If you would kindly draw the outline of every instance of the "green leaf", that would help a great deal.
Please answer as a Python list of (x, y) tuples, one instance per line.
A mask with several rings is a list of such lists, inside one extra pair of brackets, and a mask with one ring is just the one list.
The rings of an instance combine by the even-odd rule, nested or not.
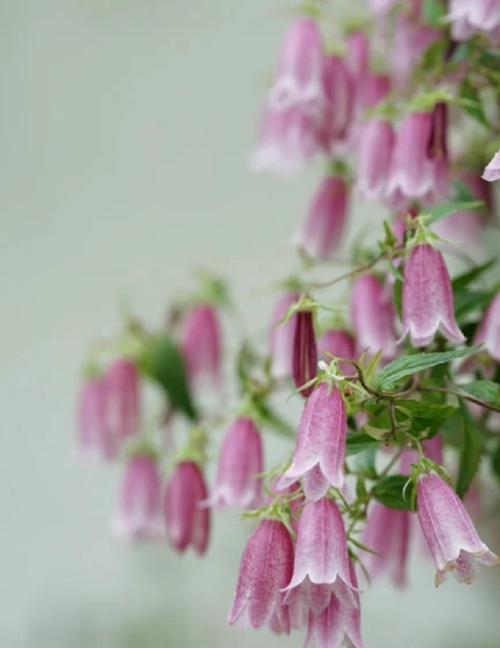
[(401, 357), (392, 362), (381, 371), (376, 378), (376, 382), (375, 386), (380, 390), (386, 390), (395, 383), (415, 373), (449, 362), (454, 359), (463, 358), (477, 353), (478, 347), (467, 347), (460, 349), (456, 349), (444, 352), (422, 353)]
[(495, 451), (491, 457), (491, 465), (493, 472), (499, 482), (500, 480), (500, 443), (499, 443)]
[(378, 446), (378, 441), (375, 439), (361, 432), (357, 432), (348, 435), (346, 443), (346, 454), (349, 456), (357, 454), (365, 450)]
[(455, 200), (440, 204), (425, 210), (425, 215), (428, 216), (427, 223), (431, 224), (455, 214), (461, 212), (467, 212), (479, 209), (484, 206), (484, 202), (479, 200), (469, 201), (457, 201)]
[(190, 420), (196, 420), (197, 415), (188, 386), (186, 369), (184, 360), (174, 341), (165, 333), (150, 338), (146, 343), (143, 355), (139, 363), (144, 373), (161, 386), (173, 409), (182, 411)]
[(489, 269), (496, 264), (497, 260), (495, 257), (482, 264), (476, 266), (453, 279), (452, 284), (454, 292), (462, 290), (479, 278)]
[(479, 123), (485, 127), (489, 127), (489, 124), (483, 108), (481, 97), (477, 89), (471, 85), (469, 81), (465, 80), (462, 85), (460, 90), (461, 104), (464, 110)]
[(394, 284), (394, 301), (399, 318), (402, 320), (402, 294), (403, 282), (401, 279), (397, 279)]
[(373, 446), (362, 451), (355, 456), (353, 464), (353, 470), (356, 474), (372, 480), (377, 479), (377, 473), (375, 465), (375, 459), (376, 447)]
[(431, 26), (438, 29), (444, 27), (443, 19), (446, 14), (446, 8), (440, 0), (425, 0), (423, 7), (423, 16), (425, 21)]
[(500, 407), (500, 384), (492, 381), (484, 380), (478, 380), (467, 384), (460, 385), (460, 389), (466, 392), (472, 396), (480, 400), (496, 406)]
[(483, 311), (492, 299), (496, 291), (496, 287), (486, 291), (462, 291), (457, 294), (454, 299), (455, 305), (455, 314), (458, 321), (462, 321), (467, 316), (474, 312)]
[(475, 428), (474, 423), (468, 412), (464, 406), (462, 406), (463, 441), (462, 441), (456, 489), (457, 494), (463, 499), (468, 491), (470, 484), (476, 473), (479, 467), (481, 456), (481, 445), (480, 438)]
[(457, 407), (451, 405), (426, 401), (408, 400), (400, 399), (402, 400), (397, 400), (395, 404), (397, 409), (403, 409), (411, 413), (413, 417), (426, 420), (445, 419), (453, 415), (457, 411)]
[(295, 428), (282, 418), (264, 401), (262, 397), (256, 397), (252, 399), (251, 407), (252, 411), (251, 412), (256, 418), (260, 424), (269, 428), (283, 437), (292, 438), (296, 438), (296, 433)]
[(412, 488), (408, 486), (405, 492), (405, 496), (403, 496), (403, 491), (408, 481), (408, 476), (400, 475), (392, 475), (383, 479), (376, 483), (372, 490), (374, 498), (386, 507), (401, 510), (412, 510)]

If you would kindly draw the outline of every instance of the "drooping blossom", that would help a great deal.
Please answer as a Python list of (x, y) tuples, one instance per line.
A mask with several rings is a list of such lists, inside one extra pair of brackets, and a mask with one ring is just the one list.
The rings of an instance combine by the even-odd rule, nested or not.
[(485, 565), (494, 565), (499, 561), (498, 557), (482, 542), (463, 504), (451, 486), (434, 473), (420, 474), (417, 486), (417, 511), (420, 525), (436, 566), (435, 585), (439, 586), (446, 578), (450, 570), (460, 582), (471, 583), (474, 577), (473, 559)]
[(389, 573), (394, 584), (400, 587), (405, 586), (407, 579), (407, 566), (410, 536), (411, 513), (407, 511), (390, 509), (376, 501), (370, 503), (367, 522), (363, 534), (362, 543), (376, 553), (363, 553), (363, 561), (371, 578), (375, 579), (384, 573)]
[(107, 383), (104, 375), (87, 380), (82, 387), (79, 398), (78, 407), (78, 453), (84, 459), (100, 459), (110, 460), (117, 456), (118, 446), (109, 426), (107, 414)]
[(445, 262), (441, 253), (428, 244), (421, 244), (414, 247), (405, 264), (402, 301), (403, 315), (403, 330), (402, 339), (409, 334), (413, 347), (427, 346), (434, 338), (438, 330), (451, 342), (455, 344), (463, 343), (465, 339), (455, 320), (453, 295), (450, 278)]
[(301, 479), (306, 499), (317, 500), (324, 496), (330, 485), (341, 489), (344, 483), (344, 465), (347, 426), (346, 410), (342, 396), (337, 388), (333, 388), (326, 383), (321, 383), (312, 393), (304, 406), (295, 448), (291, 465), (278, 482), (277, 487), (284, 490), (295, 482)]
[(319, 131), (319, 138), (322, 148), (326, 153), (331, 154), (335, 151), (341, 151), (346, 142), (353, 116), (354, 102), (354, 84), (352, 76), (344, 60), (337, 56), (330, 56), (325, 59), (323, 76), (324, 104)]
[(139, 375), (136, 366), (132, 361), (125, 359), (118, 359), (109, 367), (105, 378), (107, 386), (106, 393), (106, 408), (108, 423), (113, 437), (118, 447), (126, 440), (135, 435), (139, 431), (140, 405)]
[(448, 14), (446, 18), (451, 24), (451, 32), (454, 39), (459, 41), (468, 40), (476, 34), (482, 33), (489, 37), (494, 41), (498, 40), (500, 36), (500, 6), (497, 0), (450, 0)]
[(485, 180), (489, 182), (493, 182), (500, 179), (500, 152), (499, 150), (485, 168), (482, 177)]
[(307, 256), (313, 259), (329, 259), (340, 244), (346, 225), (349, 203), (349, 192), (347, 184), (342, 177), (330, 176), (323, 181), (314, 197), (307, 216), (302, 225), (296, 240), (298, 248)]
[(432, 28), (428, 25), (422, 22), (419, 16), (415, 16), (411, 10), (409, 13), (402, 12), (397, 18), (395, 26), (395, 35), (393, 49), (393, 54), (390, 58), (392, 66), (393, 77), (397, 85), (404, 86), (410, 81), (413, 72), (427, 49), (442, 36), (442, 32)]
[(379, 279), (373, 275), (367, 274), (356, 280), (353, 286), (351, 296), (351, 317), (357, 341), (359, 353), (368, 350), (373, 355), (381, 351), (383, 358), (388, 359), (394, 357), (396, 340), (395, 329), (395, 311), (388, 288), (383, 285)]
[(498, 362), (500, 362), (500, 293), (497, 293), (488, 307), (476, 332), (474, 339), (474, 344), (483, 344), (486, 351)]
[(183, 461), (177, 465), (166, 487), (164, 502), (164, 513), (167, 535), (169, 542), (177, 551), (182, 553), (191, 545), (199, 555), (203, 555), (207, 549), (210, 530), (210, 510), (203, 504), (207, 498), (208, 494), (204, 478), (199, 466), (195, 463), (190, 461)]
[(347, 46), (347, 55), (346, 59), (352, 76), (355, 93), (355, 111), (358, 117), (365, 107), (363, 101), (366, 83), (369, 72), (370, 62), (370, 43), (367, 35), (362, 31), (353, 31), (347, 38), (346, 44)]
[(323, 586), (315, 591), (319, 595), (314, 604), (317, 608), (313, 611), (319, 615), (328, 605), (333, 594), (342, 600), (343, 605), (354, 607), (358, 604), (355, 588), (351, 581), (346, 534), (342, 517), (336, 504), (331, 499), (323, 498), (314, 502), (307, 502), (302, 511), (298, 526), (293, 572), (292, 577), (285, 590), (291, 592), (296, 588), (309, 588), (313, 586)]
[[(318, 341), (318, 357), (329, 363), (331, 360), (331, 355), (348, 360), (356, 360), (356, 343), (353, 337), (347, 330), (341, 329), (329, 329), (322, 335)], [(344, 362), (340, 362), (340, 368), (345, 375), (352, 374), (353, 369), (352, 365)]]
[[(292, 371), (295, 384), (298, 389), (302, 387), (317, 375), (317, 346), (314, 328), (313, 315), (312, 311), (308, 310), (301, 310), (296, 315), (296, 325), (293, 348)], [(301, 395), (305, 398), (309, 396), (313, 389), (312, 385), (300, 391)]]
[(394, 132), (390, 122), (382, 119), (372, 119), (362, 126), (359, 140), (358, 155), (358, 174), (357, 187), (361, 196), (366, 199), (382, 199), (386, 196), (388, 179), (391, 166), (391, 159), (394, 143)]
[(271, 374), (278, 379), (292, 376), (292, 372), (294, 345), (297, 318), (295, 314), (286, 322), (281, 322), (288, 312), (291, 306), (299, 300), (299, 295), (296, 293), (286, 293), (280, 298), (275, 307), (272, 316), (269, 340), (269, 344), (271, 360)]
[(208, 386), (216, 389), (220, 388), (222, 359), (221, 334), (221, 328), (218, 315), (214, 307), (201, 303), (190, 311), (183, 325), (182, 338), (182, 353), (186, 362), (189, 379), (193, 388), (201, 390)]
[(281, 522), (264, 519), (253, 533), (248, 542), (241, 560), (238, 584), (228, 620), (230, 625), (237, 624), (243, 627), (259, 628), (264, 625), (270, 625), (275, 631), (289, 633), (289, 617), (287, 608), (283, 604), (284, 596), (283, 589), (291, 578), (293, 567), (293, 544), (289, 532)]
[(261, 436), (252, 419), (245, 417), (239, 417), (230, 426), (225, 436), (220, 453), (214, 489), (209, 499), (210, 505), (217, 508), (229, 507), (250, 508), (255, 508), (259, 506), (262, 494), (263, 450)]
[(119, 505), (119, 510), (113, 522), (113, 529), (119, 536), (129, 540), (158, 539), (163, 538), (165, 534), (161, 503), (162, 495), (161, 479), (157, 463), (154, 457), (146, 454), (139, 454), (134, 456), (128, 461), (121, 486)]
[(365, 79), (362, 98), (362, 103), (365, 109), (375, 108), (380, 102), (384, 100), (389, 93), (391, 88), (391, 79), (386, 75), (368, 72)]
[[(305, 644), (305, 648), (340, 648), (345, 645), (354, 648), (364, 648), (361, 633), (361, 615), (358, 595), (355, 590), (357, 605), (353, 607), (345, 604), (342, 600), (333, 594), (329, 605), (320, 615), (309, 612), (308, 630)], [(349, 565), (352, 586), (357, 589), (357, 581), (352, 561)]]

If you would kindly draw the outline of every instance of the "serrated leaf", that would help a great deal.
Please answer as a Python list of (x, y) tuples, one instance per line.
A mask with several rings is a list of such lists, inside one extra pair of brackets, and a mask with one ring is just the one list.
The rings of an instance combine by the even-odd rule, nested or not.
[(467, 212), (477, 210), (484, 206), (484, 202), (479, 200), (469, 201), (457, 201), (455, 200), (440, 204), (425, 210), (425, 215), (429, 216), (426, 223), (431, 224), (460, 212)]
[(496, 406), (500, 407), (500, 384), (492, 381), (484, 380), (478, 380), (467, 384), (460, 385), (460, 389), (480, 400)]
[(354, 455), (363, 451), (367, 449), (372, 448), (378, 446), (378, 441), (364, 433), (359, 432), (357, 433), (353, 433), (348, 435), (346, 443), (346, 452), (347, 456)]
[(146, 343), (143, 355), (139, 363), (144, 373), (161, 386), (173, 409), (179, 410), (192, 420), (196, 420), (197, 415), (188, 385), (186, 369), (184, 360), (174, 341), (166, 334), (160, 334), (149, 339)]
[(372, 490), (372, 493), (376, 500), (389, 508), (400, 510), (413, 510), (411, 505), (412, 499), (411, 486), (407, 487), (403, 497), (403, 491), (408, 481), (408, 476), (400, 475), (392, 475), (385, 478), (376, 483)]
[(479, 467), (481, 456), (481, 443), (480, 438), (474, 426), (474, 422), (465, 408), (462, 405), (462, 415), (463, 437), (460, 456), (459, 467), (455, 490), (462, 499), (467, 493), (470, 485)]
[(428, 420), (441, 419), (445, 419), (452, 415), (457, 411), (457, 407), (447, 404), (437, 403), (426, 401), (408, 400), (403, 399), (395, 401), (396, 409), (402, 408), (410, 413), (413, 417)]
[(401, 357), (392, 362), (383, 369), (378, 375), (375, 382), (377, 388), (382, 391), (390, 387), (404, 378), (438, 365), (446, 363), (459, 358), (464, 358), (477, 353), (478, 347), (467, 347), (460, 349), (456, 349), (444, 352), (422, 353)]
[(465, 288), (483, 275), (489, 269), (496, 264), (497, 260), (495, 257), (482, 264), (476, 266), (464, 273), (463, 273), (452, 280), (452, 286), (455, 293)]

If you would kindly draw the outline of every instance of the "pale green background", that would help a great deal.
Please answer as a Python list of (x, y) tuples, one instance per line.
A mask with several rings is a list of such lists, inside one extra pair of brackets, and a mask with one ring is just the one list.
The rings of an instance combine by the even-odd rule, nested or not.
[[(244, 632), (226, 627), (225, 620), (235, 584), (239, 559), (248, 531), (231, 513), (217, 518), (209, 557), (201, 562), (190, 555), (180, 559), (165, 547), (131, 548), (117, 543), (109, 532), (109, 518), (115, 504), (117, 469), (82, 467), (73, 460), (73, 410), (78, 371), (89, 338), (111, 333), (118, 324), (118, 305), (123, 299), (153, 323), (160, 322), (167, 299), (189, 284), (190, 268), (203, 266), (227, 273), (238, 287), (239, 304), (253, 328), (264, 328), (271, 297), (264, 289), (269, 282), (284, 275), (293, 258), (289, 241), (319, 174), (318, 167), (289, 182), (249, 174), (246, 161), (254, 143), (258, 110), (292, 3), (280, 0), (1, 0), (0, 5), (0, 294), (2, 299), (0, 505), (0, 646), (7, 648), (151, 648), (299, 646), (302, 638), (278, 639), (265, 632)], [(381, 583), (363, 597), (363, 622), (367, 647), (464, 648), (498, 646), (498, 574), (484, 570), (474, 588), (460, 587), (452, 581), (436, 592), (430, 563), (421, 562), (413, 568), (413, 590), (400, 593)], [(487, 536), (499, 549), (498, 528)], [(274, 443), (275, 455), (283, 456), (284, 447)], [(364, 221), (374, 215), (365, 206)]]

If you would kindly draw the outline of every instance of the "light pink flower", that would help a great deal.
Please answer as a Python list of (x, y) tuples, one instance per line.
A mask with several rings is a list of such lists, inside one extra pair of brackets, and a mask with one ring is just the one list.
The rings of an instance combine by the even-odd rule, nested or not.
[(367, 78), (369, 73), (370, 61), (370, 43), (367, 35), (362, 31), (355, 31), (348, 35), (346, 44), (347, 46), (347, 54), (346, 58), (351, 72), (355, 90), (357, 107), (358, 111), (364, 107), (362, 102)]
[(220, 388), (222, 359), (221, 338), (221, 327), (216, 310), (212, 306), (203, 304), (195, 307), (190, 311), (183, 325), (182, 338), (182, 352), (186, 362), (189, 379), (192, 386), (197, 389), (201, 390), (209, 386), (216, 389)]
[(369, 0), (370, 8), (376, 13), (382, 15), (386, 14), (394, 5), (396, 0)]
[(451, 487), (434, 473), (420, 475), (417, 487), (417, 509), (419, 521), (427, 543), (434, 560), (437, 571), (435, 581), (436, 587), (446, 580), (447, 573), (451, 571), (460, 582), (470, 583), (474, 577), (473, 558), (484, 565), (495, 565), (499, 559), (481, 540), (463, 504)]
[(312, 500), (317, 500), (324, 496), (330, 485), (341, 489), (344, 483), (344, 465), (347, 424), (345, 405), (339, 390), (325, 383), (321, 383), (312, 393), (304, 407), (292, 462), (289, 468), (278, 481), (277, 488), (283, 490), (301, 478), (306, 498)]
[(369, 548), (376, 552), (376, 554), (366, 552), (363, 557), (363, 561), (371, 578), (374, 579), (383, 573), (389, 572), (394, 583), (400, 587), (406, 585), (407, 579), (407, 567), (410, 533), (410, 512), (387, 508), (377, 501), (370, 504), (367, 522), (363, 534), (362, 543)]
[(219, 456), (215, 487), (208, 501), (211, 506), (221, 508), (226, 507), (253, 508), (259, 506), (262, 494), (263, 450), (261, 436), (252, 419), (245, 417), (240, 417), (235, 420), (226, 433)]
[(330, 176), (323, 181), (314, 197), (311, 207), (297, 237), (297, 244), (300, 250), (307, 256), (314, 259), (329, 259), (340, 244), (345, 228), (349, 205), (349, 195), (347, 183), (340, 177)]
[(452, 288), (447, 268), (441, 253), (428, 244), (422, 244), (414, 247), (405, 264), (402, 302), (403, 312), (403, 329), (402, 340), (409, 333), (413, 347), (427, 346), (434, 338), (439, 329), (450, 342), (457, 344), (463, 343), (465, 339), (455, 320)]
[(292, 371), (294, 343), (297, 319), (294, 314), (286, 323), (280, 323), (288, 312), (291, 306), (299, 300), (299, 295), (295, 293), (286, 293), (280, 298), (273, 311), (269, 339), (269, 344), (271, 360), (271, 373), (276, 379), (291, 377)]
[(356, 593), (356, 589), (352, 584), (349, 569), (349, 564), (346, 535), (343, 520), (337, 506), (333, 501), (326, 498), (313, 502), (307, 502), (304, 507), (298, 525), (293, 574), (291, 579), (286, 588), (287, 592), (306, 583), (316, 585), (326, 585), (330, 587), (315, 591), (322, 591), (323, 609), (329, 602), (329, 595), (333, 594), (342, 599), (344, 604), (354, 606), (358, 604)]
[(275, 631), (289, 633), (288, 609), (283, 605), (284, 594), (282, 590), (290, 580), (293, 568), (293, 545), (290, 535), (284, 525), (278, 521), (264, 520), (256, 529), (249, 540), (242, 557), (238, 582), (235, 596), (229, 615), (228, 621), (230, 625), (237, 624), (244, 627), (258, 628), (269, 624)]
[(161, 494), (161, 479), (156, 461), (152, 456), (139, 454), (131, 458), (128, 463), (122, 481), (118, 514), (113, 521), (113, 529), (119, 536), (129, 540), (160, 539), (165, 536), (164, 523), (162, 517)]
[[(425, 440), (421, 443), (425, 456), (432, 460), (435, 463), (439, 465), (443, 465), (444, 460), (442, 442), (438, 433), (431, 439)], [(412, 464), (416, 464), (419, 460), (420, 456), (417, 450), (406, 448), (401, 452), (399, 473), (405, 475), (410, 475), (412, 468)]]
[[(363, 643), (361, 635), (361, 616), (359, 603), (354, 607), (345, 604), (343, 600), (334, 595), (331, 599), (329, 606), (319, 615), (309, 612), (308, 631), (304, 648), (340, 648), (345, 645), (351, 648), (363, 648)], [(357, 581), (353, 565), (349, 563), (352, 587), (357, 588)]]
[(119, 447), (126, 440), (139, 432), (140, 406), (139, 375), (134, 363), (126, 359), (119, 359), (114, 362), (107, 371), (105, 379), (107, 384), (106, 395), (106, 407), (108, 422), (112, 435)]
[(118, 452), (118, 445), (109, 425), (107, 414), (107, 383), (105, 377), (101, 376), (91, 379), (84, 383), (80, 393), (78, 407), (78, 452), (82, 459), (102, 459), (109, 460), (115, 458)]
[(367, 199), (382, 199), (386, 195), (394, 141), (394, 132), (390, 122), (380, 119), (372, 119), (361, 128), (358, 153), (358, 190), (361, 196)]
[(477, 330), (474, 339), (474, 344), (483, 344), (486, 351), (496, 360), (500, 363), (500, 293), (497, 293), (487, 309), (482, 321)]
[(404, 86), (409, 82), (416, 67), (425, 51), (436, 41), (442, 36), (442, 31), (433, 29), (422, 23), (420, 19), (416, 17), (411, 13), (401, 13), (396, 21), (393, 54), (390, 59), (392, 64), (393, 77), (397, 85)]
[(166, 524), (167, 536), (171, 544), (178, 552), (183, 553), (191, 544), (199, 555), (203, 555), (207, 549), (210, 530), (210, 510), (202, 505), (208, 495), (203, 475), (197, 464), (186, 460), (177, 465), (165, 491), (164, 508), (164, 515)]
[(453, 39), (461, 41), (467, 40), (476, 34), (482, 32), (494, 40), (498, 39), (500, 35), (500, 5), (498, 0), (450, 0), (447, 20), (452, 23), (451, 31)]
[(489, 182), (493, 182), (500, 179), (500, 150), (494, 156), (487, 166), (485, 168), (482, 177), (485, 180)]
[[(319, 358), (327, 362), (332, 361), (330, 356), (334, 356), (351, 360), (356, 360), (356, 344), (352, 335), (347, 331), (343, 329), (330, 329), (322, 335), (318, 342), (318, 354)], [(353, 367), (347, 363), (340, 362), (340, 368), (344, 374), (348, 375), (353, 373)]]
[[(312, 311), (299, 311), (296, 316), (296, 326), (294, 340), (292, 366), (293, 379), (297, 388), (301, 388), (317, 375), (317, 347), (314, 328), (313, 315)], [(300, 391), (302, 397), (307, 398), (313, 390), (314, 386), (310, 386)]]
[(388, 289), (373, 275), (367, 274), (356, 280), (353, 286), (351, 297), (351, 317), (357, 340), (359, 353), (368, 350), (373, 355), (382, 350), (382, 358), (389, 359), (394, 356), (396, 339), (395, 330), (395, 310)]

